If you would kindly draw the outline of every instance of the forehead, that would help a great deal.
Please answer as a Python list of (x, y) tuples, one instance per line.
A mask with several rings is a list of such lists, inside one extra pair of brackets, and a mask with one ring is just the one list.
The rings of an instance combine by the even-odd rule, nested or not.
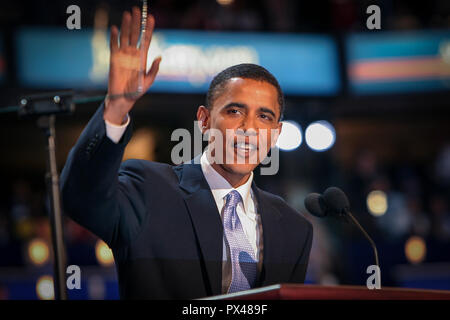
[(236, 77), (228, 80), (222, 90), (217, 95), (215, 98), (214, 104), (219, 106), (231, 102), (238, 102), (247, 104), (249, 106), (260, 106), (271, 107), (278, 111), (279, 111), (278, 100), (278, 93), (276, 88), (271, 84), (265, 81), (261, 81)]

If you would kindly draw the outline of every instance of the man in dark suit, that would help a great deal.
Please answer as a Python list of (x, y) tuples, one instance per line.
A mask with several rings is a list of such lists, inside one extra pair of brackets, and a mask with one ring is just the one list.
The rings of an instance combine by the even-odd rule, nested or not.
[[(117, 268), (121, 298), (176, 299), (197, 298), (233, 292), (279, 283), (303, 283), (312, 242), (312, 227), (309, 222), (277, 196), (259, 189), (253, 180), (253, 171), (267, 154), (259, 155), (258, 151), (273, 148), (279, 133), (284, 105), (282, 91), (276, 79), (264, 68), (251, 64), (233, 66), (219, 73), (212, 81), (207, 95), (206, 106), (198, 107), (197, 116), (203, 134), (212, 129), (222, 135), (209, 140), (209, 147), (219, 140), (222, 144), (215, 144), (217, 152), (205, 152), (189, 162), (177, 166), (142, 160), (129, 160), (121, 163), (124, 150), (131, 137), (130, 111), (139, 96), (127, 94), (138, 81), (139, 73), (133, 61), (137, 61), (141, 53), (138, 47), (140, 10), (134, 7), (132, 13), (124, 13), (118, 46), (119, 31), (112, 26), (110, 69), (107, 98), (91, 119), (70, 153), (61, 176), (62, 198), (65, 212), (77, 222), (104, 240), (113, 251)], [(156, 58), (144, 78), (142, 92), (146, 92), (155, 79), (161, 58)], [(154, 18), (150, 15), (141, 43), (142, 48), (147, 54), (154, 25)], [(218, 161), (218, 153), (245, 161)]]

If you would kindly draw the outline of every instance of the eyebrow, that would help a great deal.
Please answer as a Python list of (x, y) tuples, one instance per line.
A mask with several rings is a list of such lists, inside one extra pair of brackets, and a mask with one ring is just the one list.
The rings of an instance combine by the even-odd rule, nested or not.
[(273, 117), (276, 117), (275, 113), (270, 109), (265, 107), (260, 107), (259, 110), (263, 112), (271, 114)]
[[(240, 109), (248, 109), (248, 106), (245, 104), (237, 102), (231, 102), (229, 103), (223, 107), (223, 110), (226, 110), (231, 108), (236, 107)], [(259, 106), (258, 111), (271, 114), (274, 117), (276, 117), (275, 113), (270, 109), (266, 107), (260, 107)]]

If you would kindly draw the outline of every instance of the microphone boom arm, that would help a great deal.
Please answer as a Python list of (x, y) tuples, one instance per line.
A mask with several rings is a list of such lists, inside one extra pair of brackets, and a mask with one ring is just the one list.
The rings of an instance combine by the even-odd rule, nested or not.
[(377, 249), (375, 244), (371, 237), (370, 237), (364, 229), (359, 223), (349, 210), (345, 209), (344, 209), (347, 216), (349, 216), (352, 221), (358, 228), (363, 234), (370, 243), (373, 250), (374, 251), (375, 263), (379, 269), (379, 262)]

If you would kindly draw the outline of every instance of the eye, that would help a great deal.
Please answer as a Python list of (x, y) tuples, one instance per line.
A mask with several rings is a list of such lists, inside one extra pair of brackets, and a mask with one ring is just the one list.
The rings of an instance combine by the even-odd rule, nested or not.
[(229, 109), (227, 112), (227, 113), (232, 114), (238, 114), (239, 112), (239, 110), (237, 109)]
[(259, 116), (265, 120), (267, 120), (271, 121), (272, 119), (272, 117), (265, 114), (262, 114)]

